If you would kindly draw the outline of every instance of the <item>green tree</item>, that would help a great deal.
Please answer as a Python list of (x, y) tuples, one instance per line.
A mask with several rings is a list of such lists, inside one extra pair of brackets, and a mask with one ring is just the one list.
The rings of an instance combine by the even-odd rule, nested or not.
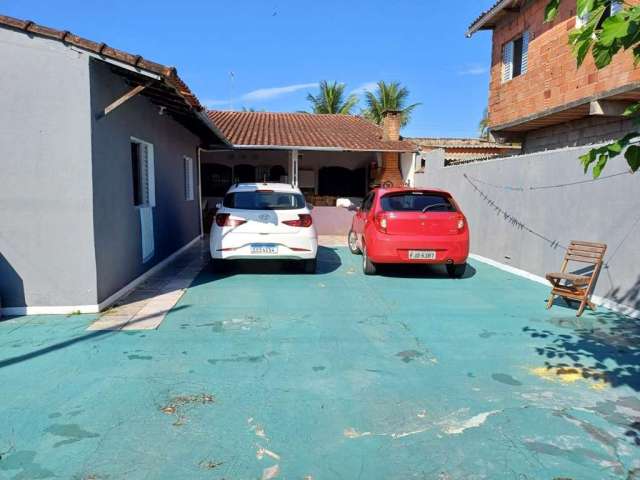
[(378, 81), (376, 91), (372, 92), (369, 91), (365, 92), (365, 100), (368, 107), (361, 113), (368, 119), (379, 125), (382, 124), (383, 116), (386, 111), (393, 110), (401, 112), (402, 120), (401, 126), (405, 126), (410, 120), (411, 113), (421, 103), (416, 103), (406, 106), (409, 95), (409, 90), (398, 82), (392, 82)]
[(488, 118), (488, 108), (484, 108), (483, 115), (481, 119), (478, 124), (478, 133), (480, 138), (483, 139), (488, 139), (489, 137)]
[(311, 103), (313, 113), (318, 114), (337, 114), (350, 115), (358, 102), (357, 96), (353, 94), (346, 97), (344, 92), (345, 88), (345, 84), (336, 82), (330, 83), (324, 80), (319, 85), (320, 93), (316, 96), (308, 93), (307, 100)]
[[(576, 16), (588, 19), (583, 25), (569, 32), (569, 42), (579, 68), (590, 52), (597, 68), (601, 69), (610, 64), (616, 54), (631, 51), (636, 65), (640, 63), (640, 5), (630, 5), (624, 4), (622, 9), (616, 13), (605, 18), (605, 14), (612, 1), (616, 2), (620, 0), (576, 0)], [(629, 166), (634, 173), (640, 168), (640, 132), (633, 132), (605, 146), (593, 149), (579, 158), (586, 172), (591, 168), (594, 179), (599, 176), (609, 160), (623, 153)], [(556, 17), (561, 3), (568, 0), (549, 0), (545, 12), (545, 22), (552, 22)], [(640, 103), (634, 103), (627, 108), (623, 115), (635, 118), (637, 124), (640, 111)]]

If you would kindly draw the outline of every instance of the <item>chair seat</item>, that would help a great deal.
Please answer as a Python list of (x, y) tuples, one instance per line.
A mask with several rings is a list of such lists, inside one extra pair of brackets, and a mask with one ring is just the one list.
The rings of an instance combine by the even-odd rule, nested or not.
[(545, 274), (548, 281), (559, 280), (565, 280), (569, 282), (575, 286), (581, 286), (588, 285), (591, 277), (589, 276), (578, 275), (569, 273), (557, 272)]

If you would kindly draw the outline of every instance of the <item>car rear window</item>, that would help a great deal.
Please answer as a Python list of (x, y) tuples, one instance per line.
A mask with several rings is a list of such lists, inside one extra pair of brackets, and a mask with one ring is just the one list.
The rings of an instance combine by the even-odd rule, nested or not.
[(414, 191), (416, 192), (407, 192), (393, 193), (385, 195), (381, 198), (381, 206), (384, 211), (426, 212), (454, 212), (456, 209), (447, 195), (429, 192)]
[(224, 197), (223, 205), (229, 208), (249, 210), (291, 210), (304, 208), (306, 204), (304, 197), (300, 194), (294, 193), (270, 191), (252, 191), (248, 192), (235, 192), (229, 193)]

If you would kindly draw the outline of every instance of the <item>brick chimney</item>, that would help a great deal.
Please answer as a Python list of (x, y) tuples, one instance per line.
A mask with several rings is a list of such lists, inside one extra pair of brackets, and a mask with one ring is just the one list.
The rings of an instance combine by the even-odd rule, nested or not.
[(398, 141), (400, 138), (401, 112), (396, 110), (386, 110), (383, 114), (383, 126), (382, 124), (383, 132), (383, 141)]
[[(400, 168), (400, 154), (396, 152), (381, 152), (381, 167), (376, 179), (375, 184), (382, 186), (386, 184), (396, 187), (400, 187), (404, 184)], [(400, 138), (401, 112), (393, 110), (386, 110), (383, 115), (383, 122), (382, 127), (383, 133), (382, 138), (383, 142), (398, 141)]]

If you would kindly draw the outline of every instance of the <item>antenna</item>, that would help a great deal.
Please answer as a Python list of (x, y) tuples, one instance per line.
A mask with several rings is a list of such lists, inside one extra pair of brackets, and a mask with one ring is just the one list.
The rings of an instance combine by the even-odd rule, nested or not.
[(232, 71), (229, 72), (230, 85), (230, 89), (229, 104), (230, 110), (234, 110), (233, 106), (234, 96), (234, 91), (235, 73)]

